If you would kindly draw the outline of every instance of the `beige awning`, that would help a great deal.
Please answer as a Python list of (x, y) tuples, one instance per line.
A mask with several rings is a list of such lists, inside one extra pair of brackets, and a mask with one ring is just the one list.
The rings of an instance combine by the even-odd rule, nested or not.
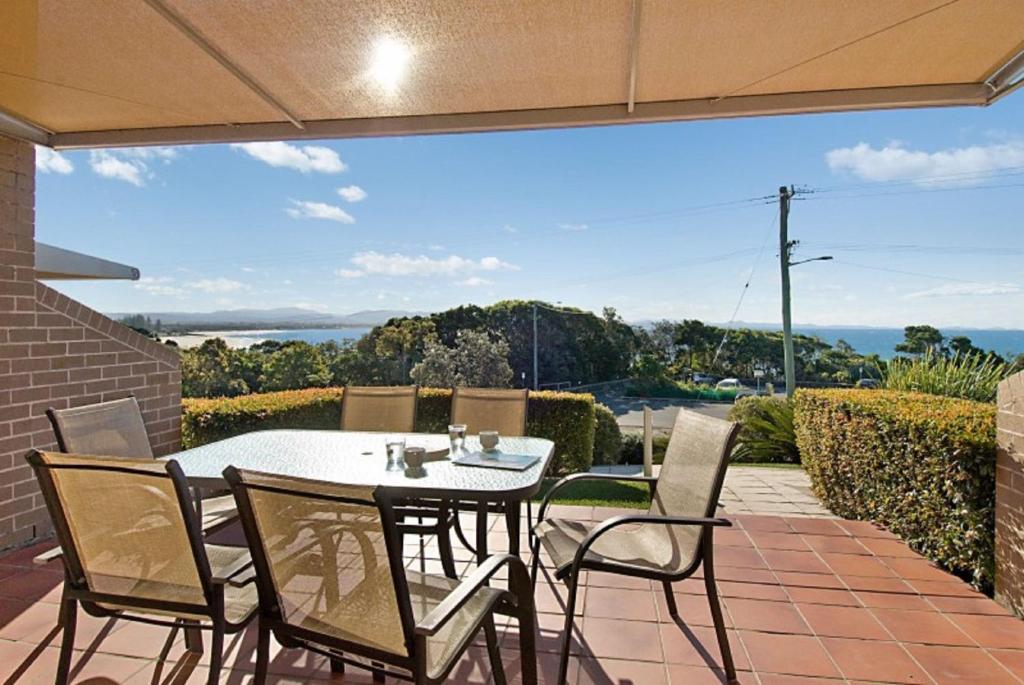
[(141, 274), (137, 268), (74, 251), (42, 243), (35, 242), (35, 276), (41, 280), (139, 280)]
[(985, 105), (1019, 85), (1024, 62), (1024, 0), (74, 0), (4, 0), (0, 14), (0, 131), (60, 148), (381, 135), (530, 128), (920, 106)]

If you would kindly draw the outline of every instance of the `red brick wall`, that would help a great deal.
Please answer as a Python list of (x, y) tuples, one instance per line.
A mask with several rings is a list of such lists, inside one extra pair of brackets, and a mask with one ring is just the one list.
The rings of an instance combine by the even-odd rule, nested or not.
[(1024, 464), (1024, 371), (1002, 382), (999, 387), (997, 399), (998, 412), (997, 417), (996, 529), (996, 600), (1020, 615), (1024, 615)]
[(35, 162), (33, 146), (0, 136), (0, 550), (50, 533), (49, 520), (24, 455), (31, 449), (56, 449), (54, 437), (44, 412), (49, 407), (64, 408), (135, 395), (139, 400), (154, 449), (159, 454), (175, 451), (180, 443), (180, 372), (177, 352), (145, 338), (35, 280), (34, 267)]

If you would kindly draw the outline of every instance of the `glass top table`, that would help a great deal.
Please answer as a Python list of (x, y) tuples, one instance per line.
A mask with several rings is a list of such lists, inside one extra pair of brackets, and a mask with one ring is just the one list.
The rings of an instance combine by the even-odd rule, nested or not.
[[(536, 456), (539, 461), (522, 471), (455, 464), (447, 455), (425, 463), (421, 474), (411, 477), (402, 471), (387, 471), (385, 438), (394, 435), (404, 435), (407, 446), (423, 446), (429, 451), (447, 449), (450, 443), (447, 435), (308, 430), (267, 430), (247, 433), (166, 456), (177, 461), (192, 486), (201, 489), (223, 489), (228, 486), (221, 475), (227, 466), (282, 475), (356, 485), (390, 487), (396, 496), (423, 499), (434, 498), (453, 501), (471, 501), (477, 503), (477, 557), (486, 557), (486, 516), (488, 504), (503, 503), (510, 537), (510, 551), (518, 553), (521, 504), (538, 493), (554, 452), (554, 443), (546, 439), (530, 437), (500, 437), (499, 451), (510, 454)], [(480, 450), (477, 436), (466, 436), (466, 451)]]

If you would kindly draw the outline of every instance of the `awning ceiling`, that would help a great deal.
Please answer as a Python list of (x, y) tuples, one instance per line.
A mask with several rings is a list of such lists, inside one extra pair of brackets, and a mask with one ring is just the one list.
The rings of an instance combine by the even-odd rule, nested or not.
[[(968, 104), (985, 105), (1017, 85), (1024, 65), (1024, 0), (243, 0), (5, 0), (0, 8), (0, 130), (57, 147), (72, 147), (355, 136), (580, 125), (877, 108)], [(398, 72), (392, 84), (382, 82), (377, 71), (381, 40), (399, 46)]]

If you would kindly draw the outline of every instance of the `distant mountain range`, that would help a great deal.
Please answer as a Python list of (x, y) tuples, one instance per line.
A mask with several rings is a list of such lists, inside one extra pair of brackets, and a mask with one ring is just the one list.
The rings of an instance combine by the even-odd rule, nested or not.
[[(186, 327), (196, 330), (212, 330), (245, 328), (249, 329), (270, 328), (325, 328), (370, 327), (382, 324), (394, 317), (414, 316), (421, 313), (396, 310), (367, 310), (345, 315), (326, 313), (295, 307), (268, 309), (241, 309), (206, 312), (142, 312), (136, 313), (155, 321), (159, 320), (163, 327)], [(110, 313), (111, 318), (118, 319), (131, 314), (124, 313)]]

